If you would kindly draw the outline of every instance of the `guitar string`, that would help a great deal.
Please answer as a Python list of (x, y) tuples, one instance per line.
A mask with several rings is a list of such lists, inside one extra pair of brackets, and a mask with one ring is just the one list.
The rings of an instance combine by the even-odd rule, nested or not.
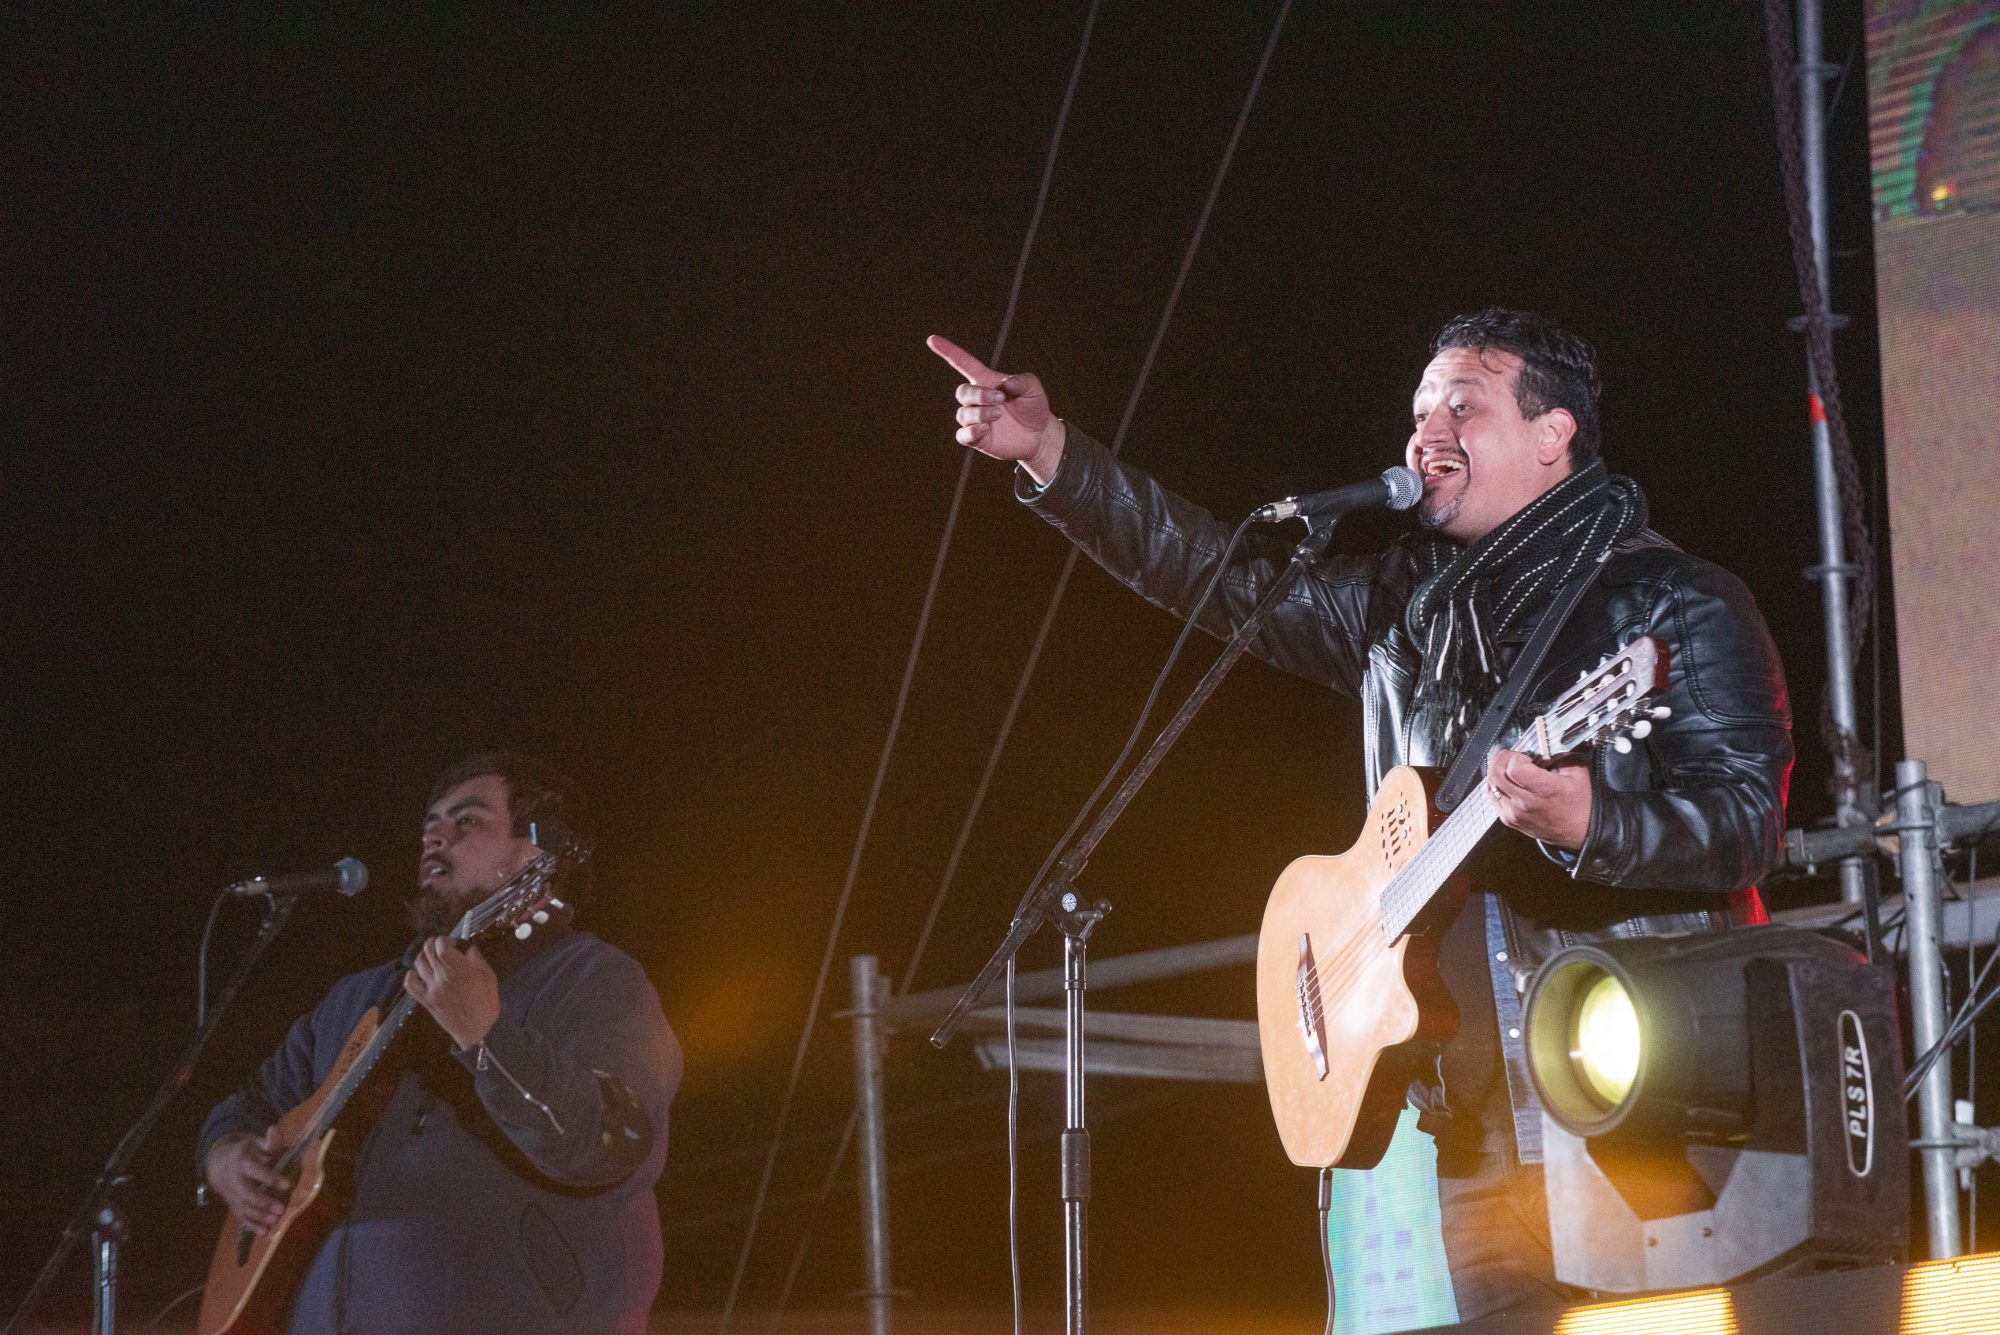
[[(1385, 947), (1393, 946), (1475, 844), (1498, 818), (1486, 788), (1477, 786), (1439, 828), (1395, 874), (1379, 896), (1374, 929), (1349, 934), (1334, 953), (1323, 962), (1316, 958), (1312, 972), (1315, 985), (1312, 997), (1300, 997), (1300, 1009), (1308, 1021), (1318, 1027), (1330, 1009), (1344, 1001), (1354, 981), (1349, 967), (1357, 954), (1379, 936)], [(1630, 693), (1630, 681), (1614, 681), (1599, 688), (1602, 693), (1580, 719), (1568, 724), (1551, 722), (1548, 715), (1538, 719), (1514, 739), (1516, 743), (1540, 728), (1545, 736), (1566, 738), (1579, 722), (1607, 722), (1625, 712), (1622, 708), (1600, 719), (1595, 717), (1599, 707), (1620, 705), (1617, 696)]]
[[(1366, 922), (1343, 938), (1334, 953), (1322, 961), (1316, 956), (1309, 972), (1314, 985), (1309, 995), (1296, 975), (1292, 985), (1301, 1020), (1323, 1034), (1326, 1014), (1344, 1004), (1357, 979), (1350, 966), (1363, 950), (1380, 938), (1385, 950), (1392, 947), (1498, 817), (1488, 790), (1479, 785), (1394, 875), (1378, 896), (1372, 927)], [(1635, 668), (1648, 666), (1643, 654), (1636, 663), (1625, 661), (1633, 646), (1628, 645), (1596, 683), (1564, 693), (1569, 698), (1516, 734), (1510, 746), (1517, 748), (1523, 740), (1539, 736), (1542, 755), (1562, 754), (1606, 735), (1611, 727), (1631, 716), (1650, 693), (1641, 689)]]
[[(1497, 814), (1483, 788), (1477, 790), (1441, 825), (1436, 833), (1401, 867), (1381, 893), (1371, 927), (1349, 934), (1324, 962), (1315, 959), (1312, 975), (1316, 985), (1312, 998), (1302, 998), (1302, 1007), (1310, 1021), (1318, 1025), (1331, 1007), (1344, 1000), (1354, 979), (1349, 967), (1356, 956), (1377, 939), (1390, 948), (1480, 837), (1490, 828)], [(1393, 933), (1387, 929), (1392, 921), (1396, 924)], [(1442, 859), (1444, 867), (1432, 867)]]
[[(1456, 857), (1434, 875), (1429, 863), (1436, 863), (1438, 856), (1424, 857), (1424, 848), (1446, 850), (1446, 845), (1465, 843), (1447, 821), (1430, 841), (1399, 869), (1376, 903), (1376, 910), (1358, 931), (1349, 931), (1333, 954), (1314, 961), (1314, 982), (1322, 992), (1331, 978), (1349, 976), (1357, 956), (1374, 942), (1389, 948), (1400, 934), (1388, 932), (1388, 905), (1404, 903), (1413, 898), (1428, 901), (1456, 863)], [(1413, 886), (1411, 881), (1422, 881), (1422, 887)]]
[[(1461, 845), (1476, 841), (1497, 816), (1485, 787), (1476, 787), (1438, 830), (1399, 872), (1382, 894), (1385, 922), (1390, 922), (1393, 935), (1398, 937), (1433, 895), (1436, 885), (1417, 891), (1409, 883), (1427, 873), (1433, 850), (1445, 845), (1462, 855)], [(1636, 705), (1636, 682), (1622, 670), (1614, 678), (1589, 688), (1586, 700), (1578, 700), (1560, 712), (1571, 717), (1562, 722), (1554, 711), (1538, 718), (1519, 733), (1509, 745), (1517, 749), (1524, 740), (1538, 734), (1544, 740), (1540, 750), (1549, 755), (1563, 754), (1594, 739), (1581, 735), (1573, 744), (1570, 739), (1582, 725), (1593, 725), (1599, 737)], [(1467, 838), (1453, 828), (1461, 815), (1483, 810), (1478, 829)], [(1450, 868), (1435, 879), (1441, 883)]]
[[(1319, 1028), (1330, 1010), (1343, 1003), (1357, 980), (1350, 967), (1357, 955), (1380, 936), (1386, 949), (1393, 946), (1477, 842), (1498, 818), (1486, 788), (1476, 788), (1431, 837), (1395, 874), (1380, 895), (1373, 929), (1347, 934), (1336, 951), (1323, 962), (1316, 958), (1311, 972), (1315, 986), (1310, 996), (1299, 996), (1299, 1008), (1306, 1021)], [(1541, 718), (1529, 731), (1547, 722)], [(1433, 867), (1442, 859), (1444, 867)]]
[[(296, 1164), (310, 1144), (316, 1141), (327, 1124), (338, 1116), (416, 1007), (415, 999), (406, 993), (394, 1005), (356, 1059), (273, 1167), (281, 1171)], [(537, 899), (559, 860), (552, 854), (540, 854), (499, 890), (467, 911), (451, 933), (456, 940), (470, 940), (482, 934), (508, 913)]]
[[(1490, 825), (1492, 813), (1482, 800), (1469, 802), (1441, 825), (1438, 831), (1399, 868), (1377, 899), (1376, 931), (1391, 942), (1399, 935), (1406, 911), (1414, 916), (1455, 868), (1462, 848), (1469, 847)], [(1398, 925), (1393, 933), (1388, 928), (1392, 921)], [(1415, 901), (1415, 910), (1405, 909)], [(1434, 866), (1444, 860), (1446, 866)]]

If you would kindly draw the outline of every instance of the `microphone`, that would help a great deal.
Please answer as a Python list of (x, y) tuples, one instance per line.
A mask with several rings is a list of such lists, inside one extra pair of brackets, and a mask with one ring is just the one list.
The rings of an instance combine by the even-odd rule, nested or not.
[(1296, 517), (1314, 519), (1343, 514), (1354, 509), (1381, 508), (1401, 511), (1411, 509), (1422, 496), (1422, 480), (1414, 469), (1397, 464), (1387, 469), (1377, 478), (1307, 495), (1291, 497), (1260, 507), (1251, 518), (1257, 522), (1279, 522)]
[(292, 896), (334, 890), (345, 896), (356, 895), (368, 885), (369, 875), (366, 865), (354, 857), (343, 857), (332, 868), (320, 871), (291, 873), (274, 876), (260, 876), (234, 883), (226, 888), (225, 893), (232, 896), (246, 897), (259, 895)]

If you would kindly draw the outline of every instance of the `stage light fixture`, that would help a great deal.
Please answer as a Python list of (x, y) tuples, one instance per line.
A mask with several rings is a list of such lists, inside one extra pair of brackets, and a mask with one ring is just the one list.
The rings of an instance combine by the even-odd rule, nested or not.
[(1569, 1057), (1578, 1078), (1578, 1089), (1603, 1111), (1617, 1108), (1628, 1095), (1637, 1073), (1641, 1044), (1637, 1015), (1630, 993), (1619, 979), (1608, 973), (1595, 973), (1581, 989), (1570, 1030)]
[(1542, 966), (1528, 988), (1524, 1023), (1529, 1074), (1544, 1107), (1544, 1164), (1559, 1279), (1600, 1293), (1696, 1288), (1812, 1262), (1895, 1260), (1906, 1245), (1908, 1180), (1900, 1041), (1891, 980), (1845, 943), (1797, 929), (1763, 926), (1722, 933), (1596, 942), (1559, 951)]

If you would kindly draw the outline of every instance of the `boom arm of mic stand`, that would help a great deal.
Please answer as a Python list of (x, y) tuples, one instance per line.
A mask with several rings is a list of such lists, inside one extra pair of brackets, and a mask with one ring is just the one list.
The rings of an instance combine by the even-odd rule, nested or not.
[(258, 932), (239, 965), (143, 1113), (117, 1145), (61, 1237), (55, 1250), (0, 1335), (14, 1335), (45, 1297), (75, 1247), (91, 1230), (101, 1209), (108, 1205), (156, 1121), (191, 1077), (200, 1056), (259, 959), (279, 933), (297, 903), (293, 896), (272, 896)]
[(1239, 626), (1218, 657), (1102, 809), (1096, 820), (1058, 860), (1050, 875), (1031, 884), (1015, 912), (1002, 942), (929, 1039), (938, 1048), (946, 1047), (972, 1008), (979, 1002), (1020, 947), (1044, 920), (1060, 920), (1082, 908), (1073, 898), (1066, 904), (1062, 898), (1096, 847), (1244, 652), (1303, 569), (1323, 556), (1339, 517), (1337, 513), (1318, 520), (1307, 518), (1308, 534), (1258, 604)]

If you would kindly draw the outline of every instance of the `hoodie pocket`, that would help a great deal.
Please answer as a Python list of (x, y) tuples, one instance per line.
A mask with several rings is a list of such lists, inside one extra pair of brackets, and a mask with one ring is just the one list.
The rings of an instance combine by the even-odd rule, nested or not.
[(557, 1314), (566, 1314), (576, 1306), (584, 1291), (584, 1278), (574, 1252), (553, 1219), (537, 1205), (529, 1204), (521, 1212), (518, 1234), (519, 1248), (526, 1268)]

